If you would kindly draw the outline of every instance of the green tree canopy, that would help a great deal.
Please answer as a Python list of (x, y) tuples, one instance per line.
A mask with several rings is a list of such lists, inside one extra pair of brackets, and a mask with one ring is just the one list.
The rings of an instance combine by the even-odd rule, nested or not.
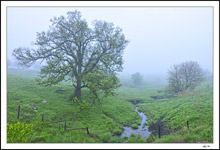
[(40, 77), (36, 81), (40, 84), (46, 86), (56, 84), (64, 80), (72, 82), (75, 89), (75, 95), (81, 102), (81, 88), (89, 88), (91, 92), (97, 95), (97, 91), (104, 90), (106, 94), (111, 93), (114, 88), (118, 87), (119, 80), (116, 76), (116, 72), (122, 71), (122, 66), (123, 62), (122, 55), (123, 51), (128, 43), (128, 40), (126, 40), (121, 28), (115, 27), (113, 23), (109, 23), (104, 21), (93, 21), (91, 29), (84, 18), (83, 20), (79, 11), (67, 12), (67, 17), (62, 16), (54, 18), (50, 20), (52, 23), (47, 32), (37, 33), (37, 37), (35, 43), (36, 49), (32, 49), (23, 47), (18, 48), (13, 51), (13, 55), (19, 60), (20, 64), (30, 67), (32, 65), (38, 60), (46, 62), (46, 65), (43, 66), (40, 73)]

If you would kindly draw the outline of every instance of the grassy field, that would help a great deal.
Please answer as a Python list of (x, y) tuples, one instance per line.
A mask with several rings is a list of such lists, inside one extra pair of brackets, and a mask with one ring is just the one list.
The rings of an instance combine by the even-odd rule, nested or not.
[[(122, 86), (115, 91), (115, 95), (111, 97), (105, 97), (100, 95), (101, 104), (97, 103), (85, 110), (79, 112), (77, 106), (70, 103), (73, 97), (74, 89), (69, 83), (61, 83), (55, 86), (45, 87), (37, 85), (34, 79), (39, 72), (19, 70), (8, 70), (7, 81), (7, 110), (8, 136), (7, 141), (10, 143), (19, 143), (23, 142), (32, 143), (125, 143), (177, 143), (213, 143), (213, 109), (212, 84), (207, 82), (198, 87), (191, 93), (186, 92), (176, 97), (168, 98), (166, 94), (157, 90), (164, 90), (164, 85), (156, 86), (151, 85), (141, 88), (134, 88), (126, 81), (127, 86)], [(132, 135), (129, 139), (127, 137), (119, 138), (124, 129), (123, 126), (131, 126), (140, 121), (140, 117), (134, 109), (135, 105), (128, 101), (136, 101), (136, 105), (139, 106), (139, 111), (143, 111), (147, 115), (149, 128), (152, 129), (152, 135), (145, 139), (139, 136)], [(89, 135), (85, 129), (75, 130), (70, 129), (82, 128), (89, 127)], [(157, 129), (161, 125), (161, 138), (159, 138)], [(20, 118), (17, 119), (19, 104), (20, 106)], [(155, 100), (150, 96), (156, 96), (162, 98)], [(88, 90), (83, 90), (83, 96), (87, 95)], [(50, 103), (42, 103), (43, 98)], [(187, 120), (189, 123), (189, 130), (186, 124)], [(43, 113), (44, 114), (43, 123), (41, 120)], [(65, 124), (64, 120), (66, 120), (66, 127), (67, 131), (65, 131)], [(34, 111), (31, 105), (37, 108)], [(50, 122), (64, 121), (57, 123)]]

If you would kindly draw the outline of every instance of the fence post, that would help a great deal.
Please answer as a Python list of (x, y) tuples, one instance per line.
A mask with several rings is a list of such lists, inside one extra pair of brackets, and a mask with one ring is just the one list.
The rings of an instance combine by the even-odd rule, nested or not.
[(44, 115), (44, 114), (42, 114), (41, 120), (43, 123)]
[(65, 119), (64, 129), (66, 132), (66, 121)]
[(187, 127), (189, 130), (189, 123), (187, 119)]
[(18, 107), (18, 112), (17, 119), (19, 119), (20, 111), (20, 104)]
[(87, 134), (89, 134), (88, 126), (87, 128), (86, 126)]
[(161, 137), (160, 130), (160, 125), (159, 128), (159, 139)]

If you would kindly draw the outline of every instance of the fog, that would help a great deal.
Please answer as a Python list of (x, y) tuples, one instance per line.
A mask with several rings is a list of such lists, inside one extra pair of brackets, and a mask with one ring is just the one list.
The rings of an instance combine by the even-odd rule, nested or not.
[[(125, 36), (130, 42), (124, 51), (123, 58), (124, 58), (123, 71), (119, 74), (122, 76), (130, 76), (134, 73), (139, 72), (145, 77), (143, 78), (155, 77), (156, 81), (166, 77), (167, 71), (172, 65), (187, 61), (197, 61), (201, 66), (204, 69), (212, 72), (213, 62), (213, 7), (7, 7), (7, 57), (10, 62), (10, 67), (16, 67), (16, 60), (11, 56), (13, 49), (20, 47), (31, 47), (36, 38), (36, 32), (47, 31), (49, 27), (51, 18), (62, 15), (66, 16), (66, 12), (70, 11), (79, 10), (82, 14), (82, 18), (86, 19), (90, 26), (93, 20), (102, 20), (113, 23), (122, 29)], [(37, 64), (33, 68), (38, 69), (41, 67)]]

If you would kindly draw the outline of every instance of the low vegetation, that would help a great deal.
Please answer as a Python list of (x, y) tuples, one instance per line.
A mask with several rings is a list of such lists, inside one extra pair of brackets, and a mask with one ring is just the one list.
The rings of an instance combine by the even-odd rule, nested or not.
[[(196, 89), (191, 93), (187, 92), (179, 94), (179, 96), (174, 98), (164, 99), (160, 99), (154, 103), (145, 103), (139, 104), (139, 109), (145, 112), (148, 117), (148, 125), (157, 127), (161, 126), (165, 132), (164, 133), (170, 135), (164, 136), (160, 139), (157, 139), (156, 142), (166, 142), (170, 143), (174, 142), (186, 142), (184, 143), (193, 142), (213, 142), (213, 115), (212, 117), (213, 111), (213, 105), (212, 88), (207, 89), (205, 84)], [(152, 131), (154, 135), (158, 135), (158, 128), (156, 131)], [(157, 124), (159, 119), (161, 123)], [(188, 128), (187, 125), (187, 120), (188, 122)]]
[[(79, 106), (72, 102), (74, 88), (67, 83), (63, 82), (53, 86), (45, 87), (36, 84), (34, 80), (38, 72), (12, 70), (8, 70), (7, 81), (7, 124), (8, 122), (7, 139), (8, 143), (125, 143), (177, 143), (213, 143), (213, 102), (212, 83), (205, 82), (199, 86), (193, 91), (187, 91), (180, 93), (174, 97), (168, 97), (164, 90), (166, 86), (151, 87), (139, 89), (123, 86), (117, 89), (114, 96), (105, 97), (103, 93), (99, 93), (100, 101), (96, 101), (93, 105), (89, 105), (84, 109), (79, 109)], [(135, 105), (138, 106), (138, 110), (146, 113), (148, 123), (143, 125), (148, 125), (152, 133), (147, 139), (134, 134), (130, 138), (126, 137), (121, 138), (120, 136), (124, 130), (123, 126), (130, 126), (136, 128), (140, 125), (140, 117), (135, 110)], [(86, 96), (89, 91), (83, 88), (81, 96)], [(161, 138), (159, 138), (157, 129), (160, 124), (161, 128)], [(18, 107), (20, 104), (20, 112), (18, 120)], [(151, 96), (162, 97), (156, 100)], [(189, 129), (187, 126), (187, 120), (189, 123)], [(48, 102), (43, 103), (44, 99)], [(65, 119), (66, 121), (66, 131), (65, 128)], [(86, 126), (89, 132), (87, 134)], [(42, 113), (44, 115), (42, 121)]]

